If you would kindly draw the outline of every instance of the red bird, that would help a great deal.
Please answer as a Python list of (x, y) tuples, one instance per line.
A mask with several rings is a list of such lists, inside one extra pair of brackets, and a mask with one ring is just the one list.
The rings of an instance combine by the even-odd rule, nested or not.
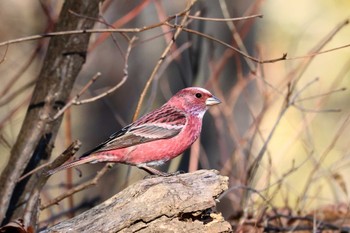
[(109, 162), (122, 163), (135, 166), (152, 174), (163, 176), (169, 175), (148, 166), (156, 166), (161, 164), (176, 157), (190, 147), (200, 134), (202, 126), (202, 119), (209, 106), (219, 104), (221, 101), (205, 89), (197, 87), (190, 87), (181, 90), (172, 97), (169, 101), (159, 108), (147, 114), (110, 136), (107, 140), (96, 147), (82, 155), (77, 161), (70, 162), (50, 171), (51, 174), (64, 169), (87, 163), (104, 162)]

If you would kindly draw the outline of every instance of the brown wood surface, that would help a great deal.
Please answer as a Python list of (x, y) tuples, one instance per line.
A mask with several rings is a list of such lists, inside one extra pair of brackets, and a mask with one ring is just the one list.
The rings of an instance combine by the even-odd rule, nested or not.
[(101, 204), (71, 219), (59, 223), (41, 232), (49, 233), (47, 232), (231, 232), (231, 227), (229, 223), (224, 220), (220, 213), (215, 211), (218, 196), (228, 188), (228, 178), (220, 175), (214, 170), (199, 170), (199, 171), (168, 177), (162, 177), (148, 178), (140, 181), (132, 185)]

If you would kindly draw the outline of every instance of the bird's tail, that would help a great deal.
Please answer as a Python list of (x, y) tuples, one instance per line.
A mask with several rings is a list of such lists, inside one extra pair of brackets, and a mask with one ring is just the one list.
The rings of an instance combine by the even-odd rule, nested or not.
[(50, 176), (62, 170), (63, 170), (77, 166), (84, 164), (93, 162), (97, 162), (98, 160), (99, 159), (95, 156), (89, 156), (87, 157), (79, 158), (78, 160), (72, 161), (64, 164), (58, 167), (51, 170), (49, 170), (47, 174)]

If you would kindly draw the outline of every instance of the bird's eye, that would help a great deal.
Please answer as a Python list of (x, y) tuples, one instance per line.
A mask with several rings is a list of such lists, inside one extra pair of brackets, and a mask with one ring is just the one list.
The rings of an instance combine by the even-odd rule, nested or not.
[(202, 96), (202, 94), (201, 93), (197, 93), (194, 95), (198, 98), (201, 98)]

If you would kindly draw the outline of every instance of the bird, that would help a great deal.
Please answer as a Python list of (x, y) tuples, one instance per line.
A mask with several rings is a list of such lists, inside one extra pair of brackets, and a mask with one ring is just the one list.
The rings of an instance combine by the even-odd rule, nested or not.
[(164, 176), (168, 176), (168, 173), (157, 170), (152, 166), (159, 166), (183, 153), (188, 148), (199, 138), (202, 127), (202, 120), (204, 115), (210, 106), (216, 105), (222, 102), (207, 90), (200, 87), (189, 87), (181, 90), (174, 95), (163, 105), (159, 108), (152, 111), (113, 134), (106, 140), (91, 150), (87, 151), (78, 159), (62, 165), (49, 171), (49, 176), (59, 171), (88, 163), (97, 163), (101, 162), (116, 163), (120, 163), (135, 166), (153, 175)]

